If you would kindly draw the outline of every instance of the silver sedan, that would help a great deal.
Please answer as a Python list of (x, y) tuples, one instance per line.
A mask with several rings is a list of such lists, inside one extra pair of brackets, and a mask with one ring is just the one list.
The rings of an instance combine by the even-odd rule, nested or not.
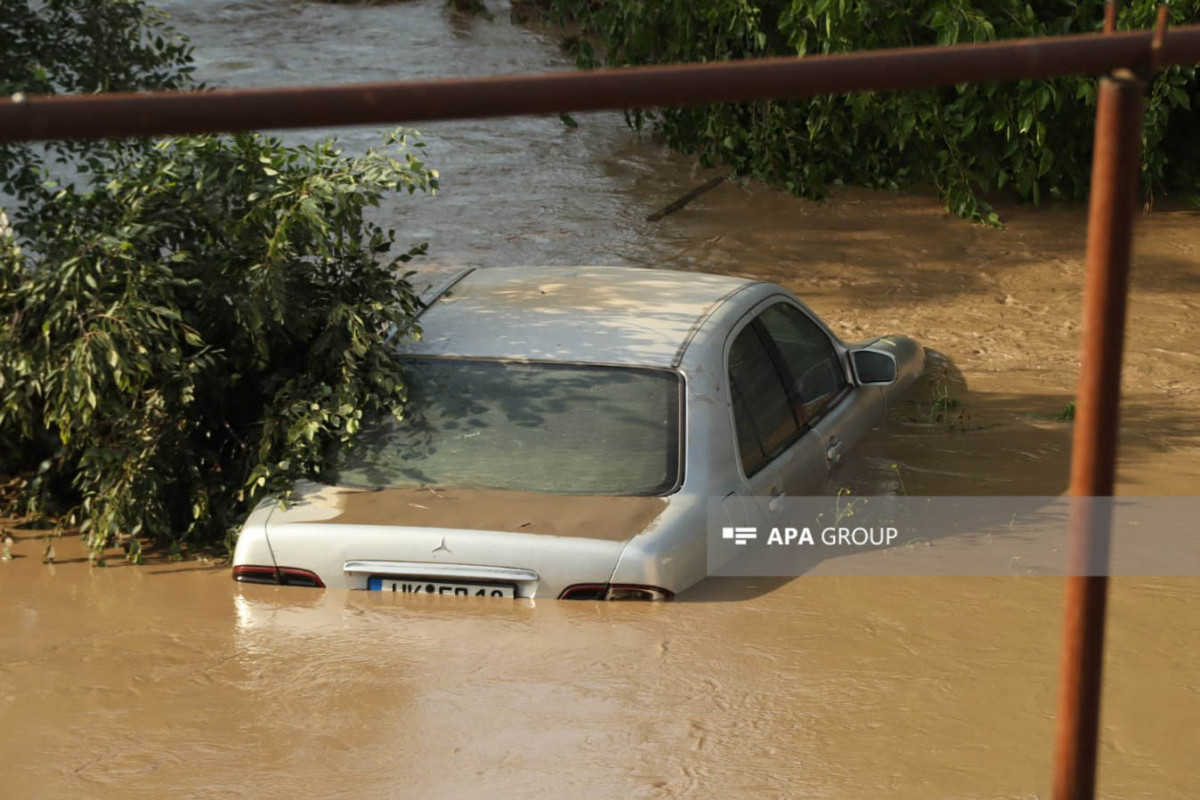
[(411, 396), (405, 422), (378, 420), (364, 426), (353, 447), (335, 455), (328, 473), (296, 487), (296, 497), (285, 506), (265, 501), (246, 520), (237, 543), (232, 572), (238, 581), (464, 596), (668, 600), (705, 577), (707, 535), (720, 521), (708, 519), (714, 499), (730, 522), (770, 527), (780, 496), (815, 494), (844, 454), (920, 374), (925, 360), (921, 346), (905, 336), (887, 336), (848, 346), (786, 289), (771, 283), (720, 276), (634, 268), (518, 267), (434, 272), (423, 277), (422, 339), (399, 344)]

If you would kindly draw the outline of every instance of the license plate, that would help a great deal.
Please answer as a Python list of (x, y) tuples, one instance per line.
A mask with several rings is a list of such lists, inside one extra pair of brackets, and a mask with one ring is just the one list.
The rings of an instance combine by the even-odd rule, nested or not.
[(412, 578), (398, 578), (373, 576), (368, 579), (368, 590), (412, 594), (443, 595), (471, 597), (515, 597), (515, 586), (508, 584), (495, 584), (461, 583), (423, 580)]

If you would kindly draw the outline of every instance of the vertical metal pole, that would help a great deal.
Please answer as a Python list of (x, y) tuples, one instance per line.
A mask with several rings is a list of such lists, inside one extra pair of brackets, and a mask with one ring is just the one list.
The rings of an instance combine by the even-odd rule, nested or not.
[(1109, 505), (1086, 498), (1107, 497), (1113, 493), (1117, 442), (1118, 409), (1133, 218), (1136, 208), (1143, 113), (1144, 84), (1130, 72), (1119, 72), (1099, 83), (1088, 227), (1081, 356), (1071, 468), (1071, 493), (1075, 498), (1071, 516), (1069, 555), (1056, 742), (1055, 800), (1085, 800), (1094, 797), (1109, 553), (1110, 522)]

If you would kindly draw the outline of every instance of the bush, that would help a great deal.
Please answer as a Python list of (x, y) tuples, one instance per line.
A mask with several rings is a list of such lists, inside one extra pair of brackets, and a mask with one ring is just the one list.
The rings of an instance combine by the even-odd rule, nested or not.
[[(1043, 197), (1080, 198), (1087, 192), (1095, 101), (1094, 80), (1088, 76), (890, 93), (861, 93), (808, 99), (661, 109), (648, 115), (671, 148), (697, 155), (703, 165), (725, 164), (736, 174), (757, 177), (805, 197), (820, 197), (831, 183), (890, 188), (908, 184), (935, 184), (952, 213), (996, 224), (999, 220), (980, 195), (1003, 190), (1036, 204)], [(552, 20), (579, 25), (583, 35), (566, 40), (582, 66), (660, 64), (961, 43), (1096, 31), (1102, 25), (1103, 0), (1027, 3), (1023, 0), (923, 0), (905, 4), (868, 0), (702, 0), (650, 3), (639, 0), (545, 0), (543, 5)], [(1173, 67), (1156, 76), (1147, 94), (1142, 177), (1147, 197), (1178, 188), (1191, 194), (1199, 177), (1196, 69)], [(1149, 28), (1153, 23), (1157, 0), (1135, 0), (1122, 6), (1118, 28)], [(1200, 1), (1188, 0), (1171, 4), (1172, 24), (1200, 21)], [(647, 115), (635, 110), (627, 118), (640, 127)]]
[[(386, 340), (416, 333), (416, 297), (398, 267), (426, 250), (423, 245), (390, 256), (397, 237), (365, 217), (386, 192), (436, 190), (438, 177), (412, 152), (400, 131), (381, 148), (350, 159), (330, 142), (295, 148), (263, 135), (209, 136), (82, 146), (54, 151), (81, 175), (71, 181), (51, 179), (38, 148), (9, 148), (0, 155), (7, 190), (19, 199), (11, 227), (0, 231), (0, 472), (20, 483), (22, 511), (62, 513), (65, 523), (79, 524), (96, 552), (119, 533), (143, 537), (176, 548), (219, 544), (263, 493), (285, 490), (294, 480), (319, 468), (326, 445), (352, 438), (364, 416), (376, 412), (401, 414), (405, 396), (403, 376)], [(112, 9), (122, 19), (137, 2), (47, 3), (46, 14), (67, 6)]]

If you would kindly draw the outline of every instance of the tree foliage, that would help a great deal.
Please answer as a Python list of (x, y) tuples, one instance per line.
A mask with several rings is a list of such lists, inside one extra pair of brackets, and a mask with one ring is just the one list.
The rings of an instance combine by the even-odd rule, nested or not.
[(165, 13), (133, 0), (47, 0), (38, 3), (27, 0), (5, 0), (4, 13), (0, 15), (0, 40), (6, 43), (0, 50), (0, 93), (9, 94), (20, 91), (30, 94), (81, 93), (179, 88), (191, 83), (192, 52), (186, 41), (167, 26)]
[[(935, 184), (953, 213), (996, 224), (998, 218), (981, 196), (1004, 189), (1036, 204), (1042, 197), (1079, 198), (1087, 191), (1096, 87), (1091, 77), (1070, 77), (890, 93), (860, 93), (807, 99), (661, 109), (648, 116), (671, 147), (698, 155), (703, 165), (726, 164), (735, 174), (758, 177), (802, 196), (819, 197), (832, 183), (892, 188), (906, 184)], [(1032, 3), (1021, 0), (921, 0), (903, 3), (876, 0), (678, 0), (650, 3), (640, 0), (549, 0), (544, 4), (552, 19), (579, 25), (583, 35), (567, 39), (581, 66), (662, 64), (974, 42), (1097, 31), (1102, 26), (1103, 0), (1060, 0)], [(1147, 94), (1142, 177), (1147, 197), (1178, 188), (1191, 192), (1200, 174), (1196, 69), (1173, 67), (1155, 77)], [(1121, 5), (1118, 29), (1152, 27), (1157, 0), (1134, 0)], [(1200, 21), (1200, 1), (1178, 0), (1171, 5), (1172, 24)], [(640, 127), (648, 115), (631, 110), (630, 122)]]
[[(388, 338), (415, 334), (417, 301), (400, 265), (425, 251), (423, 244), (393, 255), (397, 235), (367, 217), (386, 192), (436, 190), (437, 177), (399, 131), (379, 148), (357, 157), (344, 156), (332, 142), (294, 148), (262, 135), (198, 136), (121, 145), (101, 144), (75, 151), (69, 165), (80, 172), (70, 180), (51, 177), (34, 148), (9, 149), (0, 162), (17, 201), (10, 228), (0, 232), (0, 474), (19, 479), (26, 511), (56, 510), (80, 525), (97, 550), (118, 534), (140, 535), (174, 547), (221, 542), (258, 498), (318, 469), (329, 444), (350, 439), (368, 413), (403, 413), (404, 378)], [(138, 85), (186, 84), (187, 50), (158, 48), (142, 70), (116, 70)], [(32, 88), (114, 87), (105, 77), (59, 81), (56, 75), (87, 75), (86, 54), (62, 55), (73, 63)], [(71, 5), (129, 20), (140, 2), (47, 3), (46, 15)], [(9, 86), (37, 72), (13, 69), (1, 78)], [(87, 28), (95, 21), (81, 13), (75, 22)]]
[[(137, 0), (84, 0), (5, 0), (0, 19), (0, 94), (51, 95), (61, 93), (84, 94), (103, 92), (199, 88), (193, 79), (192, 50), (185, 39), (166, 25), (166, 14)], [(130, 141), (101, 143), (60, 141), (39, 145), (0, 145), (0, 187), (11, 196), (24, 186), (42, 181), (47, 156), (60, 163), (73, 164), (84, 154), (107, 150), (124, 150), (143, 146), (144, 142)]]

